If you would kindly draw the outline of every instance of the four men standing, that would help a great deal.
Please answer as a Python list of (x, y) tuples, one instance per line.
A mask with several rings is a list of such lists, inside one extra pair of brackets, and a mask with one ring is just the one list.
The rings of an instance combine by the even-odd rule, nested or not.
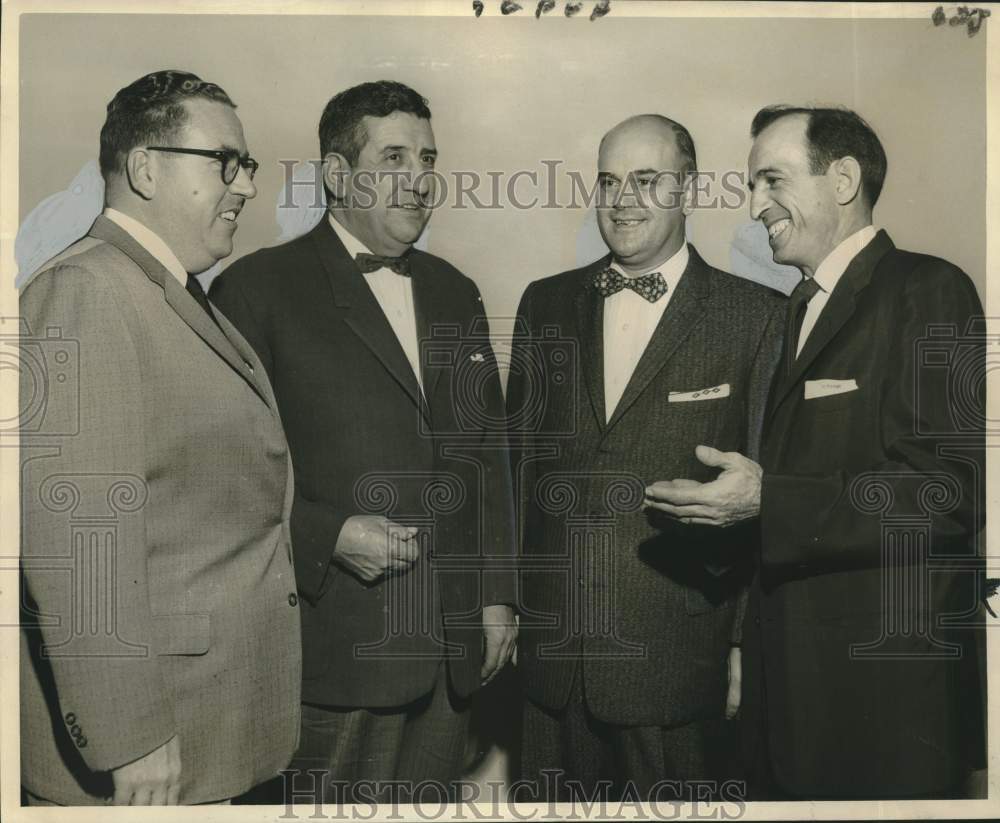
[[(522, 772), (550, 799), (569, 799), (568, 788), (544, 777), (553, 768), (590, 795), (597, 785), (659, 799), (657, 784), (732, 777), (727, 722), (740, 705), (740, 665), (756, 790), (760, 797), (910, 797), (953, 793), (966, 768), (959, 695), (969, 662), (967, 635), (950, 628), (976, 608), (974, 535), (983, 523), (983, 402), (974, 385), (962, 414), (947, 366), (958, 356), (983, 366), (979, 300), (967, 277), (942, 260), (900, 251), (870, 224), (887, 165), (877, 137), (847, 110), (769, 108), (753, 121), (751, 212), (767, 226), (775, 261), (799, 266), (805, 278), (790, 300), (710, 267), (686, 241), (686, 221), (695, 207), (696, 149), (686, 128), (662, 115), (633, 116), (605, 134), (598, 151), (598, 224), (611, 253), (591, 265), (530, 284), (520, 305), (505, 409), (482, 302), (475, 284), (442, 259), (413, 248), (430, 218), (437, 155), (427, 102), (406, 85), (384, 81), (355, 86), (330, 99), (318, 127), (329, 215), (302, 238), (246, 256), (214, 283), (210, 304), (194, 276), (230, 253), (239, 210), (256, 192), (242, 129), (223, 90), (192, 75), (165, 70), (139, 79), (112, 100), (100, 144), (108, 207), (87, 236), (39, 272), (22, 291), (22, 311), (33, 332), (55, 329), (81, 346), (78, 405), (64, 392), (45, 408), (61, 424), (23, 429), (22, 763), (25, 788), (34, 802), (151, 804), (225, 801), (280, 771), (294, 755), (292, 793), (350, 803), (360, 781), (451, 783), (462, 771), (471, 695), (503, 667), (514, 650), (514, 605), (521, 610), (520, 664), (526, 691)], [(114, 509), (114, 530), (88, 534), (99, 521), (101, 503)]]

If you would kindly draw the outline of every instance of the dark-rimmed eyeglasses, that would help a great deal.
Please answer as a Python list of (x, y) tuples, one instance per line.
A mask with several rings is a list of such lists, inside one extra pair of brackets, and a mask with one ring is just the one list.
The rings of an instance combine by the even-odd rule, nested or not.
[(234, 181), (240, 168), (245, 169), (251, 181), (259, 167), (258, 162), (247, 155), (242, 156), (234, 149), (220, 150), (155, 146), (147, 146), (146, 150), (210, 157), (221, 162), (221, 175), (223, 183), (228, 186)]

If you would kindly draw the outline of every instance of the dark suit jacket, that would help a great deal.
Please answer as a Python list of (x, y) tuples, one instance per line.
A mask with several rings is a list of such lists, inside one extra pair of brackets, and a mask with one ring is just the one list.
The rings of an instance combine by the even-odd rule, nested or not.
[[(325, 218), (309, 233), (283, 245), (260, 250), (236, 262), (213, 285), (210, 296), (256, 348), (272, 380), (291, 450), (296, 482), (292, 532), (298, 587), (303, 596), (304, 700), (330, 705), (380, 707), (403, 705), (429, 692), (442, 657), (449, 659), (451, 680), (461, 695), (478, 687), (482, 653), (481, 609), (484, 605), (513, 602), (513, 547), (509, 472), (504, 445), (502, 394), (481, 300), (474, 284), (445, 261), (414, 249), (410, 256), (419, 337), (426, 342), (423, 373), (425, 403), (407, 358), (370, 288)], [(424, 556), (409, 572), (369, 585), (330, 560), (343, 523), (354, 514), (379, 514), (420, 529)], [(483, 572), (489, 556), (509, 568)]]
[[(722, 531), (668, 521), (651, 522), (642, 511), (644, 485), (657, 481), (685, 477), (706, 480), (716, 475), (694, 457), (698, 443), (756, 454), (766, 394), (780, 348), (784, 299), (775, 292), (710, 267), (690, 247), (690, 262), (612, 417), (606, 422), (603, 390), (603, 300), (592, 286), (593, 277), (610, 259), (530, 284), (522, 299), (508, 386), (508, 409), (522, 537), (520, 667), (530, 699), (555, 710), (566, 704), (576, 668), (582, 663), (587, 706), (601, 720), (621, 724), (672, 725), (723, 712), (727, 657), (752, 552), (753, 529), (745, 527)], [(730, 388), (690, 402), (670, 401), (669, 392), (693, 392), (725, 385)]]
[[(970, 334), (969, 320), (982, 312), (974, 286), (960, 270), (939, 259), (898, 250), (881, 231), (843, 274), (789, 375), (777, 380), (770, 399), (763, 446), (760, 577), (751, 600), (754, 620), (747, 631), (744, 670), (747, 711), (758, 710), (766, 692), (767, 724), (774, 777), (785, 791), (806, 796), (855, 797), (931, 792), (951, 786), (963, 770), (960, 703), (977, 703), (975, 692), (962, 693), (969, 650), (943, 644), (970, 641), (974, 632), (937, 625), (944, 613), (970, 616), (976, 607), (971, 539), (983, 522), (983, 335)], [(805, 382), (819, 379), (856, 380), (856, 390), (805, 400)], [(883, 574), (883, 552), (889, 552), (890, 573)], [(920, 557), (930, 550), (933, 573)], [(965, 574), (946, 567), (966, 564)]]
[(272, 777), (288, 764), (297, 744), (301, 685), (299, 615), (290, 548), (292, 469), (274, 397), (254, 350), (223, 317), (218, 327), (172, 274), (120, 227), (102, 215), (84, 237), (33, 277), (21, 293), (20, 308), (33, 336), (23, 341), (22, 406), (34, 412), (21, 421), (23, 574), (27, 611), (21, 645), (21, 764), (25, 789), (66, 806), (98, 803), (113, 790), (109, 771), (138, 759), (178, 734), (181, 754), (181, 804), (231, 798)]

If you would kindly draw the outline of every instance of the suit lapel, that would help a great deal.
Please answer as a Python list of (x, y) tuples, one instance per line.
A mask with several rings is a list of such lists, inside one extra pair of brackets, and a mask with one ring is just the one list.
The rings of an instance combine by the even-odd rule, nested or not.
[(230, 339), (171, 273), (131, 235), (112, 221), (102, 215), (97, 218), (90, 232), (91, 236), (113, 245), (134, 261), (152, 282), (156, 283), (163, 291), (166, 303), (211, 349), (228, 363), (268, 405), (267, 393), (258, 383), (259, 376), (255, 375), (249, 365), (253, 358), (246, 352), (240, 350), (238, 334)]
[(609, 429), (614, 426), (642, 394), (656, 375), (662, 368), (704, 315), (706, 302), (709, 292), (708, 268), (693, 247), (689, 246), (689, 259), (688, 264), (647, 346), (640, 359), (608, 424)]
[(848, 266), (823, 309), (801, 352), (795, 360), (788, 377), (778, 380), (774, 400), (769, 409), (772, 414), (789, 394), (804, 378), (806, 371), (854, 314), (858, 300), (857, 296), (869, 283), (878, 263), (895, 246), (884, 230), (880, 230), (868, 245), (858, 253)]
[[(352, 331), (374, 354), (393, 378), (405, 391), (426, 416), (428, 411), (412, 368), (397, 337), (372, 291), (326, 217), (310, 233), (314, 249), (327, 276), (336, 306), (344, 311), (344, 322)], [(414, 298), (416, 303), (417, 291), (414, 287)], [(418, 324), (418, 338), (421, 331)]]
[(603, 324), (604, 299), (592, 285), (593, 276), (598, 272), (610, 264), (610, 255), (589, 267), (586, 271), (575, 300), (576, 308), (577, 336), (580, 346), (581, 368), (590, 399), (592, 408), (600, 430), (603, 434), (607, 426), (604, 395)]

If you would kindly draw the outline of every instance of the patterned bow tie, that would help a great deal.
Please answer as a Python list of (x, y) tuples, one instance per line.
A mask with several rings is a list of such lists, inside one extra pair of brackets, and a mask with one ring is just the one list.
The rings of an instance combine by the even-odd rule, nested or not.
[(355, 258), (356, 264), (362, 273), (370, 273), (382, 268), (387, 268), (402, 276), (410, 276), (409, 260), (406, 255), (398, 257), (389, 257), (364, 253), (358, 253)]
[(668, 291), (668, 287), (662, 275), (658, 272), (648, 273), (640, 277), (634, 278), (626, 277), (616, 270), (610, 267), (600, 272), (594, 279), (593, 284), (596, 290), (605, 298), (613, 295), (627, 288), (632, 290), (651, 303), (655, 303)]

